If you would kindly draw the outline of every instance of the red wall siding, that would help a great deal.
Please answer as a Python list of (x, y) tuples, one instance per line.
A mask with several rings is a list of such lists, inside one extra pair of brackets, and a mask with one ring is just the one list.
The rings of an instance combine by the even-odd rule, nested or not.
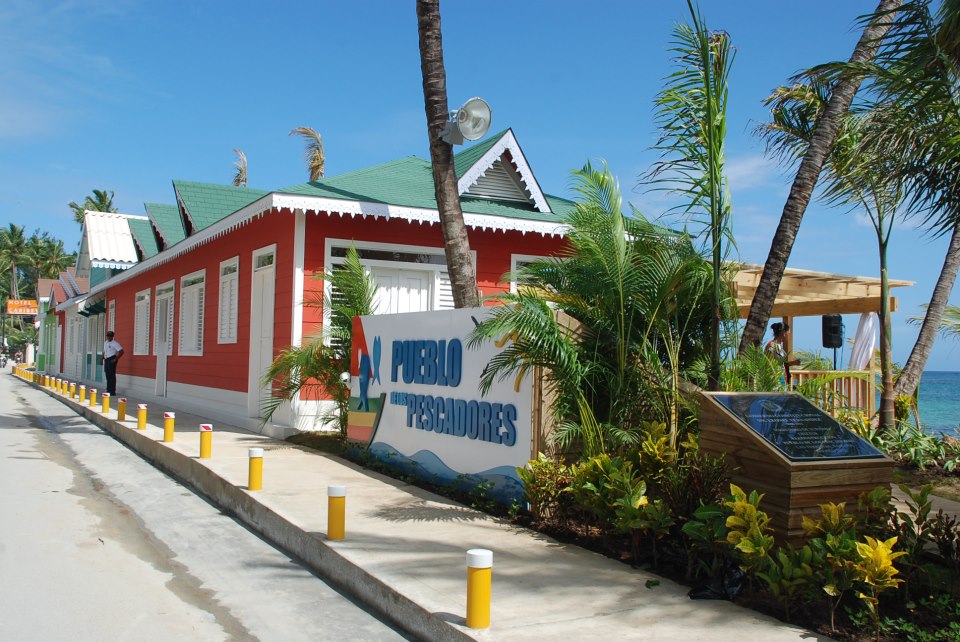
[[(395, 220), (330, 216), (307, 216), (305, 263), (307, 275), (322, 272), (326, 238), (442, 248), (444, 244), (439, 224), (421, 224)], [(476, 252), (478, 286), (484, 296), (509, 290), (509, 282), (503, 283), (501, 279), (511, 268), (511, 254), (522, 254), (538, 256), (548, 256), (558, 251), (566, 241), (559, 237), (546, 237), (536, 233), (505, 232), (469, 229), (468, 234), (471, 250)], [(310, 319), (304, 314), (304, 332), (311, 331), (323, 316), (314, 312)], [(322, 281), (306, 278), (305, 289), (323, 292)]]
[[(252, 260), (251, 252), (276, 242), (275, 332), (274, 337), (275, 351), (289, 345), (292, 309), (293, 239), (294, 217), (288, 212), (258, 218), (173, 260), (110, 288), (106, 297), (117, 300), (116, 319), (117, 339), (124, 345), (125, 355), (118, 365), (118, 373), (153, 379), (156, 371), (155, 355), (134, 355), (135, 296), (138, 291), (151, 288), (151, 310), (150, 331), (152, 352), (153, 318), (155, 311), (155, 287), (171, 280), (175, 282), (173, 352), (167, 361), (167, 381), (245, 392), (247, 388), (250, 338), (250, 296)], [(204, 301), (203, 356), (178, 356), (180, 318), (180, 278), (202, 269), (206, 270)], [(238, 329), (237, 343), (218, 345), (219, 281), (220, 262), (239, 255)]]

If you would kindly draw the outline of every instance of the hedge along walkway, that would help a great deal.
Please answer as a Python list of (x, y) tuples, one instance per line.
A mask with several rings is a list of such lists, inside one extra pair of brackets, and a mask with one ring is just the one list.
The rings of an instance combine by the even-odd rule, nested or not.
[[(55, 397), (175, 477), (207, 496), (211, 501), (375, 611), (416, 636), (432, 640), (529, 640), (556, 639), (707, 640), (717, 642), (761, 639), (766, 641), (828, 639), (727, 602), (690, 600), (685, 587), (671, 581), (472, 510), (412, 486), (366, 470), (337, 457), (300, 448), (232, 426), (215, 424), (211, 459), (200, 461), (198, 428), (204, 417), (177, 411), (175, 441), (163, 444), (162, 409), (151, 408), (149, 426), (143, 431), (136, 430), (136, 400), (128, 397), (127, 421), (117, 422), (116, 403), (107, 414), (48, 390), (40, 390)], [(465, 552), (472, 547), (493, 550), (492, 624), (489, 630), (477, 631), (465, 627), (466, 581)], [(337, 543), (325, 540), (327, 485), (347, 485), (346, 539)], [(264, 448), (263, 491), (247, 491), (248, 448)]]

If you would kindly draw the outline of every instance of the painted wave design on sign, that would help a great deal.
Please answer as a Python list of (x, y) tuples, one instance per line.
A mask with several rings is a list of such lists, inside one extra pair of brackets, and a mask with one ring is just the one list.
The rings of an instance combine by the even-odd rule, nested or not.
[(475, 488), (480, 481), (492, 485), (486, 496), (498, 502), (509, 503), (522, 500), (524, 491), (522, 483), (517, 475), (515, 468), (508, 466), (500, 466), (489, 470), (476, 473), (461, 473), (450, 468), (433, 451), (421, 450), (408, 457), (384, 442), (376, 442), (370, 446), (370, 452), (383, 462), (408, 474), (414, 475), (426, 481), (440, 483), (451, 486), (461, 491), (468, 492)]

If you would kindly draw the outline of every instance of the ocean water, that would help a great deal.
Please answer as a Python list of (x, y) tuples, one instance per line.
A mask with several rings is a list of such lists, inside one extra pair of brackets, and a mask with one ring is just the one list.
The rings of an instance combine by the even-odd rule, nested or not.
[(919, 406), (920, 418), (928, 433), (935, 433), (955, 435), (960, 425), (960, 372), (934, 371), (925, 371), (922, 376), (919, 394)]

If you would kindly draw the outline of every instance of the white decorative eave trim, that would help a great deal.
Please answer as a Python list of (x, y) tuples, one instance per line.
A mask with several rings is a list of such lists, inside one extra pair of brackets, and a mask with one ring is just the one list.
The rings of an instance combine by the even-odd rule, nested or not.
[(137, 263), (134, 262), (129, 262), (113, 261), (96, 259), (91, 262), (91, 267), (96, 268), (123, 269), (128, 269)]
[[(274, 206), (279, 209), (302, 210), (306, 212), (336, 214), (343, 216), (356, 216), (387, 219), (395, 219), (411, 222), (432, 224), (439, 223), (439, 212), (434, 209), (425, 209), (370, 202), (335, 199), (302, 195), (282, 194), (275, 194)], [(505, 231), (518, 231), (522, 233), (538, 233), (544, 236), (565, 236), (567, 227), (562, 223), (464, 212), (464, 222), (467, 227), (482, 230)]]
[(518, 169), (518, 173), (526, 188), (530, 192), (535, 209), (543, 213), (551, 213), (551, 210), (540, 187), (521, 150), (512, 130), (508, 130), (494, 145), (470, 167), (458, 181), (458, 193), (462, 195), (484, 175), (503, 154), (507, 150), (511, 151), (512, 160)]
[[(423, 209), (368, 202), (277, 193), (273, 192), (262, 197), (250, 204), (154, 256), (91, 288), (85, 296), (92, 296), (147, 271), (171, 261), (203, 244), (222, 236), (273, 210), (303, 211), (309, 213), (391, 219), (430, 224), (439, 223), (439, 212), (434, 209)], [(535, 233), (545, 236), (566, 236), (567, 226), (557, 222), (532, 220), (464, 212), (465, 225), (474, 229), (500, 231), (518, 231), (522, 233)], [(66, 300), (58, 309), (71, 303)]]

